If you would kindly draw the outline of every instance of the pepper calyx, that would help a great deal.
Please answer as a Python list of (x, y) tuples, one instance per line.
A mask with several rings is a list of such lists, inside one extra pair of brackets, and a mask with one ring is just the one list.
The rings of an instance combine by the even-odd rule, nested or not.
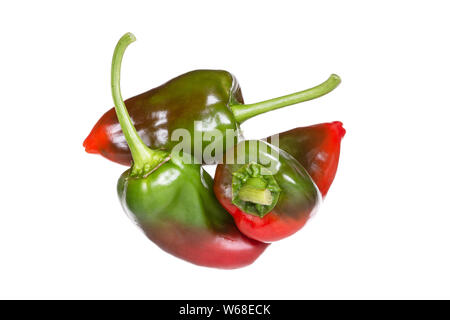
[(130, 178), (144, 178), (148, 177), (151, 173), (155, 171), (165, 163), (169, 161), (171, 158), (169, 153), (160, 150), (156, 150), (155, 154), (153, 154), (151, 159), (138, 166), (136, 163), (133, 163), (130, 173)]
[(265, 167), (257, 163), (251, 162), (232, 173), (232, 203), (245, 212), (262, 218), (274, 208), (278, 201), (281, 190), (272, 172)]

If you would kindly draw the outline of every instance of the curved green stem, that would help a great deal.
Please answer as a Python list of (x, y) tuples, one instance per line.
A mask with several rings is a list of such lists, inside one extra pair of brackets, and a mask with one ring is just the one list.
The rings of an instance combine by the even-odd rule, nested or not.
[(326, 81), (312, 88), (306, 90), (261, 102), (252, 104), (242, 104), (232, 105), (231, 108), (236, 120), (241, 123), (257, 115), (280, 108), (302, 102), (314, 99), (324, 95), (332, 91), (340, 84), (341, 80), (339, 76), (333, 73)]
[(125, 51), (129, 44), (130, 44), (136, 40), (135, 36), (131, 33), (127, 33), (118, 41), (113, 55), (111, 71), (111, 88), (117, 116), (123, 132), (132, 154), (133, 162), (131, 173), (132, 176), (144, 176), (148, 174), (168, 158), (168, 153), (158, 150), (153, 150), (149, 148), (144, 144), (133, 125), (121, 95), (120, 82), (120, 76), (122, 59)]

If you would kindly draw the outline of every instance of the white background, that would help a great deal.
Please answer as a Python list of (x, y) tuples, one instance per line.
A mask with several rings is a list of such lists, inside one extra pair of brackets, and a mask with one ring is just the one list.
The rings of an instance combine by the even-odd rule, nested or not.
[[(1, 190), (0, 225), (0, 298), (222, 298), (226, 299), (289, 298), (450, 298), (449, 136), (450, 84), (449, 7), (447, 1), (229, 1), (5, 1), (0, 4)], [(123, 213), (116, 195), (116, 181), (125, 168), (83, 151), (82, 142), (95, 122), (112, 104), (109, 84), (111, 56), (117, 40), (127, 31), (133, 32), (138, 39), (127, 51), (123, 62), (122, 89), (125, 98), (143, 92), (187, 71), (200, 68), (226, 69), (237, 76), (247, 102), (255, 102), (307, 88), (322, 82), (332, 73), (338, 73), (344, 81), (337, 90), (323, 98), (263, 115), (246, 122), (242, 127), (247, 138), (259, 138), (295, 127), (336, 120), (342, 120), (348, 133), (343, 140), (340, 167), (328, 197), (316, 217), (295, 236), (274, 244), (251, 266), (240, 270), (226, 271), (198, 267), (172, 257), (149, 242)]]

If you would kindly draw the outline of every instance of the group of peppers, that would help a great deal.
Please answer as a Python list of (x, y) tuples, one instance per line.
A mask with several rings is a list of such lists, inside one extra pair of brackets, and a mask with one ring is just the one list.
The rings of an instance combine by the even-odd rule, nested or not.
[[(97, 153), (112, 161), (132, 167), (123, 173), (118, 182), (117, 190), (123, 208), (151, 240), (166, 252), (197, 265), (229, 269), (243, 267), (255, 261), (271, 242), (282, 239), (298, 231), (309, 219), (328, 190), (335, 176), (339, 159), (341, 138), (346, 134), (341, 122), (324, 123), (290, 130), (260, 141), (242, 141), (239, 125), (246, 120), (262, 113), (322, 96), (338, 86), (340, 78), (335, 74), (322, 84), (307, 90), (254, 104), (244, 104), (240, 88), (235, 78), (227, 71), (199, 70), (189, 72), (147, 92), (123, 101), (120, 89), (120, 73), (122, 58), (127, 47), (136, 38), (128, 32), (117, 43), (113, 57), (111, 75), (111, 87), (115, 107), (101, 117), (83, 144), (87, 153)], [(197, 161), (185, 161), (186, 156), (192, 159), (192, 155), (170, 153), (177, 142), (170, 139), (172, 132), (180, 128), (186, 129), (193, 135), (200, 133), (204, 135), (213, 130), (220, 130), (225, 140), (230, 128), (235, 134), (232, 148), (224, 150), (213, 180)], [(225, 161), (237, 153), (243, 154), (244, 162)], [(203, 151), (207, 146), (209, 141), (192, 142), (192, 148), (200, 142)], [(278, 138), (278, 147), (265, 142)], [(277, 170), (267, 168), (268, 159)], [(204, 126), (194, 125), (199, 120)]]

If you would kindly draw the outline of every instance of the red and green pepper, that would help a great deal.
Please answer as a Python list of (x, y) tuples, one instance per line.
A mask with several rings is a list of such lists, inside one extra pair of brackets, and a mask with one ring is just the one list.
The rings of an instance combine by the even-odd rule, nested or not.
[[(177, 77), (159, 87), (123, 102), (120, 90), (120, 72), (122, 57), (127, 46), (136, 39), (128, 32), (119, 41), (114, 52), (111, 73), (111, 86), (115, 107), (104, 114), (94, 127), (83, 145), (88, 153), (98, 153), (111, 160), (131, 167), (119, 179), (117, 189), (120, 201), (125, 211), (137, 224), (149, 239), (168, 253), (197, 265), (229, 269), (242, 267), (251, 264), (264, 252), (270, 242), (280, 240), (298, 231), (317, 209), (322, 197), (326, 195), (335, 176), (339, 159), (341, 140), (345, 133), (341, 122), (326, 123), (291, 130), (268, 138), (269, 142), (279, 138), (277, 147), (264, 141), (244, 141), (239, 126), (243, 121), (259, 114), (289, 105), (317, 98), (333, 90), (340, 82), (340, 78), (334, 74), (325, 82), (308, 90), (254, 104), (244, 104), (240, 88), (234, 76), (225, 71), (211, 70), (196, 70)], [(220, 131), (223, 146), (212, 162), (226, 161), (217, 166), (214, 182), (202, 166), (202, 162), (192, 150), (199, 148), (204, 152), (210, 142), (205, 136), (210, 136), (213, 131)], [(202, 140), (192, 139), (189, 151), (171, 152), (178, 141), (171, 136), (178, 129), (185, 129), (193, 137), (199, 135)], [(233, 141), (231, 149), (225, 150), (225, 142)]]
[[(216, 169), (214, 189), (217, 198), (228, 212), (232, 215), (239, 230), (251, 238), (264, 242), (270, 242), (279, 240), (291, 235), (301, 228), (315, 211), (320, 203), (321, 197), (317, 187), (301, 164), (291, 156), (282, 150), (262, 141), (245, 141), (236, 146), (233, 150), (229, 150), (233, 155), (244, 152), (245, 156), (241, 164), (219, 164)], [(226, 154), (227, 162), (231, 162), (229, 158)], [(257, 155), (256, 159), (252, 159), (252, 155)]]
[[(195, 70), (177, 77), (158, 87), (126, 100), (125, 103), (134, 124), (140, 136), (148, 147), (170, 151), (180, 141), (171, 138), (176, 129), (187, 129), (191, 137), (200, 136), (200, 142), (191, 139), (191, 155), (197, 144), (201, 143), (201, 152), (210, 144), (209, 137), (215, 134), (216, 130), (220, 131), (222, 139), (221, 144), (224, 149), (228, 140), (236, 143), (241, 140), (240, 124), (246, 120), (263, 113), (283, 107), (317, 98), (330, 92), (340, 84), (340, 78), (336, 75), (332, 75), (323, 83), (310, 89), (285, 96), (253, 104), (243, 104), (243, 100), (240, 87), (235, 77), (226, 71), (214, 70)], [(112, 161), (126, 165), (131, 165), (131, 154), (113, 108), (105, 113), (98, 121), (83, 144), (87, 153), (97, 153)], [(203, 162), (204, 158), (197, 160)], [(216, 156), (221, 159), (221, 154)]]

